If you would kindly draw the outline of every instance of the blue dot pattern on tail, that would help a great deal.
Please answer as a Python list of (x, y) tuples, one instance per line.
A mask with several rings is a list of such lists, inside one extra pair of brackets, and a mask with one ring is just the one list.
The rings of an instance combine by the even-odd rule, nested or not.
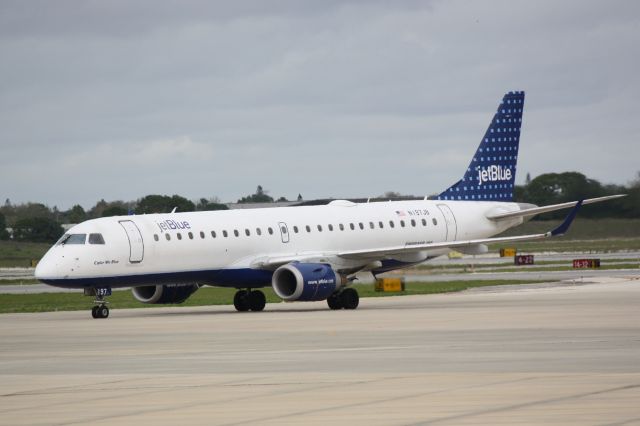
[(523, 108), (525, 95), (522, 90), (505, 94), (477, 150), (462, 179), (439, 195), (436, 199), (443, 200), (512, 201), (514, 188)]

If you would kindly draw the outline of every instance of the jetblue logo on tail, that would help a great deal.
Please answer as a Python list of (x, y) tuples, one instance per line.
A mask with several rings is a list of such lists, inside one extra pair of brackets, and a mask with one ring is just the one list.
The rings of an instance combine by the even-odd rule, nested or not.
[(503, 98), (483, 138), (462, 179), (439, 195), (436, 199), (443, 200), (511, 201), (513, 198), (522, 115), (524, 103), (524, 92), (508, 92)]
[(478, 173), (478, 181), (480, 185), (488, 181), (492, 182), (499, 181), (507, 181), (511, 180), (512, 176), (511, 170), (507, 168), (503, 169), (500, 165), (492, 165), (486, 168), (479, 168)]

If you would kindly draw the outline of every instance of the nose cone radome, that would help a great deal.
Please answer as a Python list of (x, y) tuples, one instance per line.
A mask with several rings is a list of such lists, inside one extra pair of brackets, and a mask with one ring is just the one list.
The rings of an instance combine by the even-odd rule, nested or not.
[(41, 281), (45, 281), (49, 279), (55, 279), (57, 274), (57, 266), (55, 261), (48, 252), (38, 263), (35, 270), (35, 278)]

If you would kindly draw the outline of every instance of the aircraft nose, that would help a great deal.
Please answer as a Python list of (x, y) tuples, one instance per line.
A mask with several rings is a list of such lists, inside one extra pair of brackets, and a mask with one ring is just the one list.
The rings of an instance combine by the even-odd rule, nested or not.
[(56, 266), (56, 262), (51, 259), (50, 256), (45, 255), (38, 263), (35, 270), (35, 278), (41, 281), (48, 279), (56, 278), (57, 267)]

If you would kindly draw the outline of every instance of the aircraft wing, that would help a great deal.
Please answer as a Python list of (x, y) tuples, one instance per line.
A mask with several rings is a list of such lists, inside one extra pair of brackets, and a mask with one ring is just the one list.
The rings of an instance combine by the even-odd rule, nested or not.
[(349, 251), (338, 253), (338, 256), (348, 259), (367, 259), (402, 254), (446, 248), (459, 248), (494, 243), (524, 241), (542, 239), (562, 235), (566, 232), (573, 221), (578, 211), (583, 204), (582, 200), (575, 203), (574, 207), (565, 219), (562, 224), (552, 230), (545, 233), (533, 234), (519, 236), (491, 238), (468, 240), (442, 242), (390, 247), (364, 250)]
[[(570, 202), (546, 206), (527, 208), (522, 210), (496, 213), (491, 213), (486, 216), (488, 219), (496, 221), (518, 217), (526, 217), (557, 210), (568, 208), (575, 206), (576, 202)], [(619, 198), (627, 196), (624, 194), (617, 194), (619, 195), (614, 195), (588, 199), (583, 200), (582, 205), (586, 205)]]
[(295, 254), (279, 256), (269, 256), (259, 257), (251, 261), (250, 266), (253, 269), (275, 269), (281, 266), (292, 262), (311, 263), (334, 263), (335, 259), (336, 253), (309, 253), (307, 254)]

